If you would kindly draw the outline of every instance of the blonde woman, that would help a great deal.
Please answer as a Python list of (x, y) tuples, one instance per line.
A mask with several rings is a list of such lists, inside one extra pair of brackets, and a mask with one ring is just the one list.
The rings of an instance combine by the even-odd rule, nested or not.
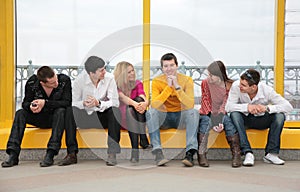
[(132, 64), (125, 61), (121, 61), (123, 62), (119, 62), (115, 68), (114, 73), (115, 79), (118, 89), (120, 104), (119, 108), (121, 112), (122, 120), (121, 124), (123, 128), (127, 129), (130, 137), (132, 148), (131, 159), (129, 160), (133, 163), (137, 163), (139, 160), (139, 142), (143, 149), (150, 149), (151, 147), (146, 136), (145, 125), (146, 120), (145, 115), (145, 111), (149, 104), (149, 102), (146, 98), (142, 82), (138, 80), (136, 80), (136, 76), (134, 68)]

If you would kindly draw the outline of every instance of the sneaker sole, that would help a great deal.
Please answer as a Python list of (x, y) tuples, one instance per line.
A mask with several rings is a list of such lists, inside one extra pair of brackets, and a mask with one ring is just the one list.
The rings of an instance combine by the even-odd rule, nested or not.
[(270, 160), (269, 160), (264, 157), (263, 156), (263, 161), (266, 163), (277, 165), (284, 165), (284, 161), (283, 163), (275, 163)]
[(185, 159), (181, 161), (183, 162), (182, 163), (186, 166), (188, 167), (192, 167), (195, 165), (189, 161)]
[(162, 166), (166, 164), (167, 162), (168, 164), (168, 160), (166, 159), (164, 159), (160, 161), (157, 163), (157, 166)]
[(254, 166), (254, 162), (253, 164), (251, 163), (246, 163), (244, 164), (243, 162), (243, 166), (250, 167)]

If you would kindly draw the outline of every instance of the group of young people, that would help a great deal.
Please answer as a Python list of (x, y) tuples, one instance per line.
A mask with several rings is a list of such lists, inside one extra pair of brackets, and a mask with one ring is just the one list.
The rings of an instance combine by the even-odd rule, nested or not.
[[(40, 163), (40, 167), (47, 167), (54, 164), (54, 157), (60, 150), (62, 137), (64, 130), (66, 134), (67, 156), (57, 164), (63, 166), (77, 163), (78, 144), (76, 138), (76, 130), (87, 128), (108, 128), (107, 150), (108, 156), (105, 163), (111, 167), (117, 164), (116, 154), (121, 153), (120, 140), (120, 129), (127, 129), (130, 138), (132, 149), (130, 161), (134, 163), (139, 162), (139, 146), (152, 151), (157, 166), (164, 166), (169, 160), (164, 157), (160, 136), (160, 129), (173, 128), (186, 128), (186, 153), (182, 163), (188, 167), (194, 166), (194, 155), (197, 154), (199, 165), (203, 167), (208, 167), (209, 163), (206, 155), (208, 151), (208, 137), (211, 129), (217, 132), (225, 131), (227, 140), (232, 153), (232, 167), (249, 166), (254, 166), (254, 156), (246, 132), (246, 128), (263, 129), (270, 129), (263, 159), (265, 162), (280, 165), (286, 163), (278, 157), (280, 147), (280, 138), (285, 119), (285, 114), (293, 109), (291, 104), (267, 85), (260, 81), (260, 73), (252, 68), (242, 74), (239, 81), (233, 81), (227, 75), (225, 65), (220, 61), (213, 62), (207, 68), (208, 75), (201, 85), (202, 96), (200, 110), (194, 108), (194, 84), (192, 78), (178, 72), (178, 62), (176, 56), (172, 53), (167, 53), (160, 58), (162, 74), (154, 78), (152, 82), (151, 105), (147, 98), (141, 81), (136, 79), (134, 65), (124, 61), (117, 64), (113, 74), (106, 72), (104, 60), (96, 56), (90, 56), (84, 64), (85, 70), (75, 80), (72, 85), (69, 77), (63, 74), (55, 74), (52, 68), (45, 66), (38, 69), (37, 74), (30, 77), (25, 85), (25, 96), (22, 103), (22, 108), (16, 112), (7, 146), (8, 159), (1, 163), (2, 167), (10, 167), (18, 165), (22, 141), (26, 124), (31, 124), (41, 128), (52, 128), (51, 136), (48, 142), (46, 155)], [(147, 126), (151, 142), (149, 143), (146, 133)], [(243, 163), (241, 155), (246, 155)]]

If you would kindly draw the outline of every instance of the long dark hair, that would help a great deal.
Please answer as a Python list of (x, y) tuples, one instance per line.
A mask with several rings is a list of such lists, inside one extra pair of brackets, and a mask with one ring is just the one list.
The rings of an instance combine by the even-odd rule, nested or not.
[(211, 63), (207, 68), (207, 69), (212, 75), (217, 76), (218, 76), (222, 81), (231, 83), (234, 81), (227, 76), (226, 68), (223, 62), (221, 61), (215, 61)]

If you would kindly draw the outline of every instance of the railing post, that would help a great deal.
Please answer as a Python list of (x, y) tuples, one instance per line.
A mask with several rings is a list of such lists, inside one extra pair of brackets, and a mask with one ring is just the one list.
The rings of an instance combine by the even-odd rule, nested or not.
[(111, 66), (109, 65), (110, 63), (110, 61), (106, 61), (106, 63), (107, 63), (105, 68), (107, 72), (111, 73)]
[(186, 74), (186, 72), (185, 61), (182, 61), (181, 63), (181, 67), (180, 65), (179, 68), (180, 73)]
[(29, 60), (28, 63), (29, 63), (28, 70), (28, 77), (32, 76), (34, 74), (34, 70), (32, 64), (32, 60)]

